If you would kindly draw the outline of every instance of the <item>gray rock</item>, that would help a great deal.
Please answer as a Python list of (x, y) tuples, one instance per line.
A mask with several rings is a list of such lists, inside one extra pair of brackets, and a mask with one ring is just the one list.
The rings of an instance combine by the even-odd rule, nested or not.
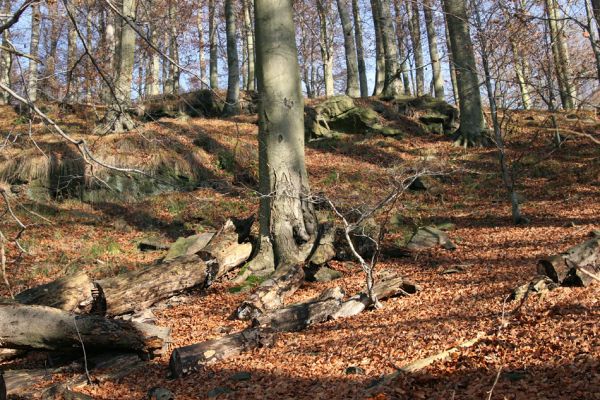
[(175, 398), (174, 394), (170, 391), (167, 389), (159, 387), (154, 387), (148, 391), (148, 397), (147, 395), (148, 400), (174, 400)]
[(447, 234), (435, 227), (427, 226), (429, 227), (423, 227), (418, 229), (409, 241), (406, 247), (410, 250), (417, 251), (437, 247), (439, 246), (447, 250), (455, 250), (456, 246), (449, 238)]
[(342, 277), (342, 274), (340, 272), (324, 266), (319, 266), (315, 267), (309, 268), (306, 271), (306, 280), (314, 282), (328, 282)]
[(176, 242), (171, 245), (167, 254), (164, 259), (164, 261), (170, 261), (181, 256), (191, 255), (196, 253), (204, 248), (212, 238), (214, 236), (214, 232), (207, 232), (198, 234), (187, 237), (179, 237)]

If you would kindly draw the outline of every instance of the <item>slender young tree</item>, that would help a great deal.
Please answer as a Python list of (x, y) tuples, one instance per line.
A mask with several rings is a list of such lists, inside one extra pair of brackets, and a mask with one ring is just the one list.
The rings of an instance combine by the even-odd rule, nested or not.
[(360, 97), (360, 92), (358, 76), (358, 68), (357, 53), (352, 22), (350, 15), (348, 0), (337, 0), (337, 4), (342, 27), (344, 42), (346, 65), (346, 73), (347, 77), (346, 94), (352, 97)]
[(435, 98), (443, 100), (445, 97), (444, 88), (444, 84), (441, 69), (441, 62), (438, 49), (438, 39), (433, 14), (433, 0), (423, 0), (423, 10), (427, 34), (430, 58), (432, 69), (432, 77)]
[(204, 26), (204, 19), (203, 2), (199, 0), (198, 4), (197, 17), (196, 19), (198, 36), (198, 43), (199, 65), (199, 78), (201, 82), (201, 86), (203, 86), (203, 82), (205, 82), (206, 75), (205, 66), (205, 49)]
[(410, 96), (411, 92), (408, 63), (408, 58), (406, 53), (404, 24), (403, 19), (403, 15), (401, 12), (401, 0), (393, 0), (395, 16), (396, 37), (398, 49), (398, 53), (400, 60), (400, 68), (402, 80), (401, 80), (404, 91), (404, 95)]
[(261, 245), (265, 246), (271, 240), (278, 265), (303, 261), (307, 255), (301, 244), (310, 242), (315, 233), (316, 221), (311, 204), (308, 200), (309, 184), (304, 158), (304, 110), (296, 46), (292, 4), (291, 0), (255, 0), (255, 11), (257, 74), (259, 98), (259, 185), (262, 195), (260, 202), (260, 232), (265, 241), (261, 240)]
[(254, 31), (250, 15), (250, 11), (252, 0), (242, 0), (243, 13), (244, 17), (244, 33), (246, 40), (247, 63), (247, 67), (246, 90), (251, 91), (255, 91), (255, 56)]
[(421, 35), (420, 12), (418, 2), (414, 1), (410, 1), (406, 5), (410, 30), (412, 43), (413, 54), (415, 62), (415, 74), (416, 92), (417, 96), (421, 96), (425, 93), (424, 86), (424, 60), (421, 39)]
[(600, 0), (591, 0), (592, 10), (593, 8), (593, 14), (596, 20), (596, 24), (598, 31), (598, 35), (600, 38)]
[(485, 129), (486, 130), (482, 106), (479, 81), (478, 79), (473, 45), (470, 36), (467, 12), (466, 0), (444, 0), (445, 12), (447, 16), (449, 34), (454, 64), (456, 70), (460, 115), (460, 126), (454, 137), (456, 144), (467, 147), (486, 143)]
[[(40, 3), (35, 2), (32, 6), (30, 40), (30, 54), (37, 59), (41, 25), (41, 14)], [(27, 92), (30, 101), (34, 102), (37, 100), (38, 84), (38, 63), (30, 60), (28, 70), (28, 77)]]
[(371, 0), (371, 5), (375, 35), (376, 58), (375, 79), (375, 83), (373, 91), (373, 97), (381, 94), (383, 90), (385, 82), (385, 54), (383, 40), (381, 21), (379, 10), (378, 0)]
[[(11, 80), (12, 56), (10, 52), (2, 50), (0, 50), (0, 83), (8, 87), (11, 87)], [(9, 30), (7, 29), (2, 32), (2, 45), (5, 49), (10, 47), (9, 38)], [(3, 14), (10, 15), (11, 7), (10, 0), (3, 0), (1, 9)], [(11, 96), (5, 91), (0, 92), (0, 105), (8, 104)]]
[(446, 14), (444, 12), (444, 21), (445, 31), (446, 45), (448, 56), (448, 61), (449, 71), (451, 79), (453, 100), (455, 105), (459, 107), (460, 101), (458, 95), (458, 86), (456, 72), (453, 55), (452, 54), (452, 49), (450, 41), (450, 35), (448, 27), (448, 19)]
[(323, 64), (323, 69), (325, 88), (325, 94), (328, 98), (334, 95), (333, 63), (333, 44), (330, 38), (328, 29), (328, 0), (316, 0), (317, 10), (319, 16), (320, 26), (320, 38), (321, 56)]
[(240, 74), (237, 47), (236, 32), (236, 18), (234, 4), (233, 5), (234, 0), (225, 0), (226, 37), (227, 45), (228, 79), (226, 103), (223, 111), (225, 115), (235, 115), (239, 113), (239, 108)]
[(352, 0), (352, 9), (353, 13), (354, 27), (356, 46), (358, 70), (360, 87), (360, 93), (361, 97), (368, 97), (368, 85), (366, 73), (366, 68), (364, 56), (363, 35), (363, 31), (358, 0)]
[(218, 0), (208, 0), (208, 11), (209, 43), (209, 65), (210, 85), (211, 89), (218, 89), (218, 53), (217, 40), (216, 1)]

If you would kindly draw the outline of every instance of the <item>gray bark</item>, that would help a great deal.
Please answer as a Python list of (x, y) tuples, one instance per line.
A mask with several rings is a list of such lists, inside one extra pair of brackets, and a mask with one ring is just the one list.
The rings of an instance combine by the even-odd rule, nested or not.
[(316, 229), (314, 212), (307, 198), (310, 191), (305, 165), (304, 146), (304, 105), (300, 78), (291, 0), (256, 0), (255, 5), (257, 57), (257, 74), (259, 95), (259, 190), (263, 195), (260, 202), (260, 231), (262, 236), (270, 237), (273, 243), (275, 256), (278, 263), (294, 263), (307, 257), (303, 250), (303, 244), (311, 241)]
[(433, 5), (433, 0), (424, 0), (423, 5), (424, 17), (426, 26), (430, 57), (432, 69), (432, 77), (435, 97), (442, 100), (445, 98), (444, 88), (444, 84), (441, 69), (441, 62), (438, 49), (438, 38), (435, 26), (432, 9)]
[[(32, 6), (31, 29), (30, 34), (30, 47), (29, 52), (32, 56), (37, 58), (38, 54), (39, 41), (41, 25), (41, 18), (40, 3), (34, 3)], [(27, 94), (31, 102), (35, 102), (37, 100), (38, 82), (38, 63), (31, 61), (29, 63), (28, 71)]]
[[(170, 0), (168, 7), (168, 18), (170, 27), (169, 31), (169, 57), (178, 63), (179, 61), (179, 50), (176, 7), (175, 0)], [(180, 70), (178, 66), (173, 63), (169, 62), (169, 79), (168, 92), (176, 95), (179, 93), (180, 81)]]
[(239, 113), (240, 70), (239, 65), (237, 47), (236, 32), (235, 11), (233, 1), (235, 0), (225, 0), (226, 37), (227, 47), (228, 77), (228, 82), (226, 100), (224, 108), (224, 115), (235, 115)]
[(598, 35), (600, 38), (600, 0), (591, 0), (591, 2), (593, 10), (593, 14), (596, 20), (596, 23), (598, 31)]
[(356, 45), (358, 69), (360, 87), (360, 91), (361, 97), (368, 97), (368, 86), (366, 72), (366, 67), (364, 58), (363, 35), (362, 23), (360, 15), (360, 11), (358, 5), (358, 0), (352, 0), (352, 7), (354, 23), (354, 28)]
[(394, 4), (396, 28), (396, 37), (400, 62), (400, 69), (402, 78), (402, 82), (405, 96), (411, 94), (408, 65), (408, 60), (406, 56), (404, 40), (404, 24), (401, 12), (401, 0), (394, 0)]
[(216, 0), (208, 0), (209, 26), (209, 65), (210, 85), (211, 89), (218, 89), (218, 63), (217, 32), (216, 9)]
[[(76, 78), (77, 74), (74, 74), (74, 70), (76, 66), (77, 58), (77, 33), (74, 27), (69, 23), (67, 42), (67, 85), (65, 93), (65, 102), (70, 102), (77, 96), (73, 94), (73, 85), (77, 82)], [(77, 87), (74, 88), (77, 90)]]
[(250, 14), (250, 5), (252, 4), (252, 0), (242, 0), (243, 9), (244, 17), (244, 27), (246, 39), (246, 47), (248, 64), (247, 71), (247, 75), (246, 90), (251, 91), (255, 91), (255, 54), (254, 35), (254, 31)]
[(381, 22), (380, 19), (377, 0), (371, 0), (371, 5), (373, 17), (373, 22), (375, 33), (376, 57), (375, 84), (373, 92), (374, 97), (382, 93), (385, 81), (385, 53), (383, 43)]
[[(160, 73), (160, 55), (156, 52), (152, 52), (150, 63), (147, 75), (147, 87), (146, 92), (148, 96), (157, 96), (160, 91), (159, 79)], [(156, 27), (152, 27), (150, 33), (150, 39), (152, 43), (156, 43), (158, 38), (156, 34)]]
[(413, 52), (415, 63), (415, 74), (416, 92), (417, 96), (422, 96), (424, 93), (424, 61), (421, 38), (420, 13), (418, 3), (415, 1), (411, 1), (406, 5), (409, 18), (409, 24), (411, 36)]
[(325, 6), (322, 0), (317, 0), (316, 4), (320, 22), (320, 40), (321, 56), (323, 64), (323, 69), (325, 89), (325, 93), (326, 97), (330, 97), (334, 95), (333, 64), (333, 46), (332, 41), (329, 37), (327, 19), (329, 10)]
[(564, 27), (556, 0), (545, 0), (546, 11), (548, 18), (548, 24), (551, 42), (551, 47), (561, 101), (563, 108), (568, 110), (575, 108), (576, 98), (576, 91), (570, 76), (570, 64), (568, 46), (565, 38)]
[(598, 81), (600, 79), (600, 35), (597, 31), (592, 28), (594, 17), (594, 12), (593, 7), (589, 0), (584, 0), (585, 2), (586, 13), (589, 37), (593, 53), (595, 57)]
[[(12, 65), (12, 58), (11, 53), (4, 50), (0, 50), (0, 83), (8, 87), (12, 86), (11, 85), (10, 78), (10, 73)], [(9, 39), (9, 29), (6, 29), (2, 34), (2, 43), (3, 47), (10, 48)], [(1, 91), (0, 96), (0, 105), (9, 104), (10, 96), (6, 91)], [(3, 0), (2, 12), (5, 14), (10, 14), (10, 0)]]
[(445, 35), (446, 41), (446, 45), (448, 56), (449, 71), (451, 79), (453, 100), (457, 107), (459, 106), (460, 102), (458, 96), (458, 86), (455, 66), (454, 63), (454, 58), (452, 54), (452, 50), (450, 40), (450, 34), (448, 28), (448, 20), (447, 15), (444, 15)]
[(454, 137), (458, 145), (467, 146), (479, 145), (485, 142), (485, 123), (483, 112), (474, 52), (469, 30), (466, 0), (444, 0), (445, 11), (447, 16), (453, 59), (456, 70), (460, 113), (460, 126)]
[(204, 49), (205, 43), (203, 21), (204, 23), (203, 2), (198, 2), (197, 20), (198, 42), (199, 68), (199, 76), (201, 83), (201, 88), (204, 88), (205, 76), (205, 58)]
[(351, 97), (360, 97), (360, 92), (358, 76), (358, 69), (357, 52), (354, 38), (352, 22), (350, 16), (348, 0), (337, 0), (338, 9), (342, 26), (344, 41), (346, 64), (347, 81), (346, 94)]
[(377, 10), (380, 18), (380, 22), (383, 46), (385, 55), (385, 76), (384, 87), (382, 93), (385, 96), (394, 96), (400, 93), (398, 70), (398, 56), (397, 47), (394, 40), (395, 35), (393, 23), (391, 15), (389, 0), (375, 0), (378, 5)]

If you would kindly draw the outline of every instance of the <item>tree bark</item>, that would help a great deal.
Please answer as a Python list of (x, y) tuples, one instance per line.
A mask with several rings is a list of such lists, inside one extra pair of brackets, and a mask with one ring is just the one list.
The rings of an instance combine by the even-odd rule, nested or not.
[(317, 0), (316, 4), (320, 22), (320, 40), (321, 56), (323, 64), (323, 68), (325, 91), (326, 98), (334, 95), (333, 64), (333, 45), (328, 36), (328, 23), (327, 25), (328, 10), (322, 0)]
[[(274, 343), (274, 337), (272, 333), (255, 328), (249, 328), (238, 333), (231, 334), (223, 337), (183, 347), (177, 348), (172, 352), (169, 365), (173, 376), (178, 378), (195, 371), (201, 370), (205, 366), (220, 360), (237, 355), (245, 351), (260, 347), (271, 347)], [(264, 0), (257, 0), (256, 4)]]
[(42, 305), (57, 308), (68, 312), (81, 313), (85, 313), (90, 311), (93, 300), (92, 293), (94, 289), (94, 284), (85, 272), (80, 272), (60, 278), (47, 284), (34, 287), (20, 293), (15, 296), (15, 300), (22, 304), (29, 305)]
[(444, 22), (445, 30), (446, 46), (448, 54), (448, 66), (451, 79), (453, 100), (454, 100), (454, 104), (458, 107), (460, 106), (460, 100), (458, 96), (458, 85), (455, 66), (454, 61), (450, 39), (450, 35), (448, 27), (448, 17), (444, 12)]
[(424, 60), (421, 39), (421, 34), (420, 13), (418, 4), (416, 1), (412, 1), (406, 5), (409, 18), (409, 24), (413, 48), (413, 54), (415, 62), (415, 70), (416, 92), (417, 96), (422, 96), (424, 93)]
[(205, 54), (204, 21), (203, 2), (199, 0), (198, 4), (197, 17), (198, 45), (199, 69), (200, 87), (202, 90), (205, 86)]
[(546, 12), (547, 12), (551, 46), (561, 101), (564, 109), (569, 110), (574, 108), (577, 94), (574, 86), (572, 82), (569, 70), (570, 66), (568, 46), (564, 36), (564, 32), (563, 23), (559, 20), (562, 18), (559, 14), (558, 4), (556, 0), (545, 0)]
[(593, 10), (593, 14), (596, 20), (596, 23), (598, 31), (598, 35), (600, 38), (600, 0), (591, 0), (591, 2)]
[(209, 65), (210, 85), (211, 89), (218, 89), (218, 61), (217, 32), (216, 9), (216, 0), (208, 0), (209, 26)]
[[(143, 352), (153, 356), (163, 354), (170, 340), (170, 328), (163, 328), (152, 325), (125, 321), (108, 320), (96, 315), (74, 316), (61, 310), (44, 306), (13, 304), (0, 304), (0, 336), (2, 340), (1, 346), (5, 348), (57, 350), (80, 346), (82, 341), (86, 349), (117, 349)], [(35, 324), (30, 323), (35, 320)]]
[(589, 0), (584, 0), (585, 4), (587, 23), (590, 43), (595, 57), (597, 73), (598, 80), (600, 81), (600, 33), (593, 29), (592, 25), (594, 18), (594, 10), (592, 5)]
[(244, 17), (244, 23), (246, 39), (246, 43), (248, 58), (247, 79), (246, 86), (246, 90), (251, 91), (255, 91), (255, 79), (256, 81), (255, 72), (255, 56), (254, 33), (250, 11), (252, 0), (242, 0), (243, 9)]
[(408, 59), (406, 55), (405, 49), (404, 38), (404, 23), (401, 12), (401, 0), (394, 0), (394, 5), (396, 28), (396, 38), (398, 49), (398, 53), (400, 60), (400, 68), (402, 79), (402, 85), (404, 89), (404, 94), (410, 97), (411, 93), (409, 74), (408, 67)]
[(346, 94), (351, 97), (360, 97), (360, 92), (358, 76), (358, 69), (357, 52), (354, 38), (352, 22), (350, 15), (348, 0), (337, 0), (338, 9), (342, 26), (344, 41), (346, 64), (347, 83), (346, 88)]
[(423, 5), (423, 10), (427, 33), (430, 58), (432, 67), (432, 75), (434, 91), (434, 94), (437, 99), (445, 100), (444, 85), (441, 69), (441, 62), (438, 49), (438, 39), (433, 14), (433, 0), (424, 0)]
[[(41, 18), (40, 3), (34, 3), (31, 8), (32, 9), (30, 39), (30, 47), (29, 51), (30, 55), (36, 58), (38, 57), (38, 52), (41, 23)], [(27, 92), (28, 98), (31, 102), (35, 102), (37, 100), (38, 84), (38, 69), (37, 71), (38, 64), (37, 62), (29, 61), (28, 73)]]
[(587, 286), (592, 282), (596, 280), (600, 280), (600, 237), (597, 236), (568, 250), (563, 253), (539, 260), (538, 265), (538, 273), (545, 275), (552, 279), (556, 283), (568, 285)]
[(467, 147), (486, 143), (485, 130), (485, 123), (482, 106), (477, 69), (473, 47), (469, 31), (466, 0), (444, 0), (445, 12), (446, 12), (454, 65), (456, 70), (460, 113), (460, 126), (454, 137), (456, 144)]
[(354, 29), (356, 45), (357, 60), (360, 88), (360, 97), (368, 97), (368, 85), (366, 73), (366, 67), (364, 58), (363, 35), (362, 20), (361, 22), (360, 12), (358, 4), (358, 0), (352, 0), (352, 8), (354, 24)]
[(394, 42), (394, 28), (391, 16), (390, 5), (389, 0), (375, 0), (377, 3), (377, 11), (380, 18), (381, 33), (385, 57), (385, 79), (382, 94), (385, 96), (395, 96), (400, 93), (399, 82), (398, 65), (397, 61), (398, 55), (397, 48)]
[(373, 18), (373, 22), (375, 34), (376, 57), (375, 80), (375, 84), (373, 92), (373, 96), (377, 96), (382, 93), (385, 81), (385, 53), (383, 44), (383, 40), (381, 22), (378, 9), (378, 0), (371, 0), (371, 5)]
[[(11, 81), (12, 55), (8, 51), (0, 50), (0, 83), (8, 87), (11, 87)], [(2, 32), (2, 46), (6, 48), (10, 48), (9, 37), (9, 29)], [(0, 105), (8, 104), (10, 99), (10, 95), (4, 91), (0, 91)], [(3, 0), (2, 12), (7, 15), (10, 15), (11, 8), (11, 4), (10, 0)]]
[(227, 47), (228, 75), (228, 83), (226, 101), (224, 108), (224, 114), (228, 116), (239, 114), (239, 79), (240, 75), (239, 68), (238, 54), (237, 50), (235, 12), (233, 2), (233, 0), (225, 0), (226, 35)]

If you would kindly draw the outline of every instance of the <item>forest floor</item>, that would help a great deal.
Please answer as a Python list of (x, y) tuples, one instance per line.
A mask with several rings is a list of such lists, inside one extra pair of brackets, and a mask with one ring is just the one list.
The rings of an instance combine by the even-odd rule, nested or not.
[[(563, 251), (585, 240), (591, 231), (600, 228), (600, 146), (583, 136), (570, 136), (559, 149), (554, 149), (549, 113), (515, 113), (508, 138), (508, 159), (521, 161), (516, 176), (524, 214), (531, 223), (518, 226), (511, 224), (510, 205), (501, 182), (495, 148), (459, 149), (437, 135), (408, 136), (402, 139), (358, 135), (314, 142), (307, 145), (306, 158), (312, 189), (346, 206), (374, 203), (388, 194), (390, 172), (430, 160), (447, 166), (449, 173), (434, 181), (431, 190), (405, 193), (394, 211), (386, 242), (402, 241), (408, 227), (450, 222), (456, 227), (448, 234), (457, 245), (457, 250), (431, 249), (408, 258), (383, 258), (377, 268), (398, 271), (424, 288), (416, 295), (383, 301), (383, 308), (313, 326), (302, 332), (280, 334), (274, 347), (256, 350), (215, 363), (202, 371), (176, 380), (168, 378), (168, 356), (150, 361), (146, 367), (117, 382), (107, 382), (81, 390), (96, 399), (143, 399), (150, 388), (158, 386), (171, 390), (178, 400), (212, 397), (246, 399), (344, 399), (373, 397), (379, 399), (600, 399), (600, 282), (585, 288), (560, 288), (541, 297), (531, 295), (517, 312), (517, 304), (504, 302), (511, 290), (535, 276), (537, 259)], [(256, 180), (256, 116), (244, 116), (233, 120), (167, 119), (143, 125), (133, 136), (153, 132), (162, 137), (161, 145), (168, 146), (172, 140), (189, 147), (197, 136), (209, 137), (227, 153), (205, 154), (204, 162), (216, 184), (186, 192), (161, 194), (138, 202), (84, 204), (73, 199), (45, 204), (23, 201), (23, 205), (48, 219), (48, 223), (19, 209), (19, 214), (29, 226), (21, 239), (28, 253), (17, 259), (13, 246), (8, 251), (7, 277), (16, 292), (83, 268), (95, 278), (145, 266), (165, 255), (160, 252), (139, 252), (137, 243), (152, 235), (171, 241), (189, 232), (218, 227), (229, 216), (245, 217), (257, 211), (259, 201), (252, 187)], [(179, 297), (177, 303), (156, 312), (159, 325), (172, 327), (174, 346), (191, 344), (244, 328), (246, 323), (227, 319), (247, 294), (227, 280), (216, 283), (204, 292), (194, 291)], [(356, 262), (331, 262), (331, 267), (342, 272), (344, 278), (326, 283), (307, 283), (288, 300), (292, 303), (314, 297), (327, 287), (340, 286), (349, 294), (362, 289), (365, 279)], [(481, 334), (487, 334), (480, 342), (414, 374), (403, 374), (370, 390), (374, 382), (405, 364), (438, 353)], [(559, 115), (559, 127), (596, 134), (600, 131), (600, 119), (587, 115), (576, 118)], [(44, 361), (30, 357), (22, 361), (0, 364), (2, 368), (42, 366)], [(16, 232), (5, 217), (1, 228), (6, 232)], [(347, 374), (347, 367), (360, 367), (360, 374)], [(5, 285), (0, 286), (0, 296), (9, 295)], [(462, 272), (444, 273), (461, 265)]]

